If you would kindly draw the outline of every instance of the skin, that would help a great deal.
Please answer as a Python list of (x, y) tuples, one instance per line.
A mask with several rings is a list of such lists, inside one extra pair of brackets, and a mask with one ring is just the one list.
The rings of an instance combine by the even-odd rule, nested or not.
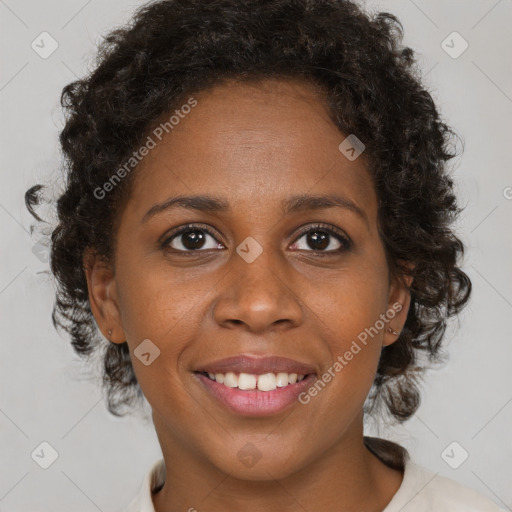
[[(163, 489), (153, 497), (157, 512), (196, 509), (201, 512), (224, 510), (266, 511), (319, 510), (342, 512), (351, 510), (382, 511), (401, 485), (403, 473), (388, 467), (364, 447), (362, 408), (373, 381), (382, 347), (398, 339), (386, 329), (402, 330), (411, 298), (403, 281), (390, 278), (383, 245), (377, 230), (377, 196), (363, 155), (351, 162), (337, 148), (346, 136), (332, 123), (321, 94), (309, 84), (292, 81), (269, 80), (252, 84), (224, 83), (194, 96), (198, 104), (139, 164), (129, 198), (121, 214), (117, 235), (114, 266), (86, 254), (85, 260), (91, 308), (101, 331), (115, 343), (127, 342), (132, 353), (144, 339), (150, 339), (162, 352), (148, 367), (132, 356), (138, 381), (153, 410), (153, 418), (168, 473)], [(229, 411), (206, 392), (192, 371), (202, 364), (238, 354), (277, 355), (312, 364), (321, 376), (354, 340), (397, 302), (403, 309), (306, 405), (296, 403), (279, 414), (254, 419)], [(328, 208), (283, 214), (279, 203), (297, 194), (334, 194), (348, 198), (364, 212), (366, 221), (349, 209)], [(173, 196), (207, 194), (224, 198), (231, 206), (231, 212), (203, 212), (179, 208), (163, 211), (142, 222), (147, 210)], [(206, 233), (205, 248), (183, 256), (183, 236), (175, 238), (165, 249), (159, 243), (172, 229), (190, 223), (203, 223), (213, 228), (216, 240)], [(319, 222), (336, 227), (353, 241), (348, 251), (332, 252), (341, 245), (334, 236), (329, 237), (328, 255), (321, 255), (298, 230)], [(250, 265), (238, 255), (235, 248), (250, 235), (264, 250)], [(248, 442), (256, 446), (262, 457), (253, 467), (246, 467), (236, 455)]]

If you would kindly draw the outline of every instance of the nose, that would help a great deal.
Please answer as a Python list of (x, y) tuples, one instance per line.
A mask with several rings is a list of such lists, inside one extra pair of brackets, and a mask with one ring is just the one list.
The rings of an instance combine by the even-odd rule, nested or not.
[(214, 317), (218, 325), (229, 328), (241, 327), (248, 331), (255, 333), (262, 333), (276, 328), (285, 329), (299, 326), (303, 320), (303, 310), (300, 299), (300, 292), (294, 284), (291, 277), (292, 267), (283, 271), (281, 262), (269, 250), (265, 250), (253, 262), (249, 263), (235, 253), (233, 259), (232, 266), (217, 301), (214, 306)]

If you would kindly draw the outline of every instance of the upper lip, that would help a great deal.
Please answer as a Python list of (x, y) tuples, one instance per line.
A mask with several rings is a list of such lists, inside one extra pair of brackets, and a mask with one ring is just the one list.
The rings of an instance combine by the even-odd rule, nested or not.
[(219, 373), (225, 373), (229, 372), (240, 373), (247, 373), (259, 375), (267, 373), (295, 373), (299, 375), (304, 375), (316, 373), (314, 366), (287, 358), (275, 356), (267, 357), (257, 357), (245, 355), (240, 355), (222, 359), (202, 365), (196, 369), (196, 372)]

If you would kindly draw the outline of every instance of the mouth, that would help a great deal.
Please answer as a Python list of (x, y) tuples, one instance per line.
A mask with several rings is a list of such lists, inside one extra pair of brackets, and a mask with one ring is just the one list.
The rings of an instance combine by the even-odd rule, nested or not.
[(216, 403), (225, 407), (230, 411), (245, 416), (265, 416), (279, 413), (288, 408), (299, 404), (298, 396), (316, 380), (317, 374), (313, 366), (285, 358), (276, 357), (256, 358), (248, 356), (237, 356), (205, 365), (193, 372), (205, 391), (214, 399)]
[(197, 372), (213, 381), (230, 388), (237, 388), (240, 390), (257, 390), (263, 392), (267, 392), (292, 385), (305, 379), (309, 375), (282, 372), (276, 373), (271, 372), (258, 375), (249, 373), (239, 373), (231, 372), (223, 373)]

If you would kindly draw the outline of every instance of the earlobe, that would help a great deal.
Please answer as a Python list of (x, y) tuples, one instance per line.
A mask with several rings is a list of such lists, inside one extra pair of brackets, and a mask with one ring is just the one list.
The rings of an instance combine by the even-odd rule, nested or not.
[(126, 339), (122, 325), (118, 303), (115, 276), (110, 264), (106, 262), (89, 250), (85, 251), (83, 261), (87, 283), (90, 307), (97, 324), (103, 335), (113, 343), (123, 343)]
[(401, 332), (393, 330), (391, 327), (388, 327), (388, 332), (395, 336), (399, 336)]
[(397, 341), (406, 322), (411, 300), (410, 290), (409, 289), (414, 277), (406, 275), (395, 278), (390, 288), (390, 292), (388, 302), (388, 308), (386, 312), (386, 316), (388, 320), (387, 326), (383, 337), (382, 344), (384, 346), (390, 345)]

